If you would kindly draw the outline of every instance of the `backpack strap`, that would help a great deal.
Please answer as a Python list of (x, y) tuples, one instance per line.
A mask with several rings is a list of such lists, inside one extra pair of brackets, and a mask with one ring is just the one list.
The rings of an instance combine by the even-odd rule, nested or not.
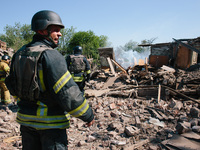
[(9, 76), (8, 77), (7, 83), (9, 87), (9, 90), (13, 91), (10, 93), (22, 99), (33, 101), (37, 100), (39, 98), (41, 90), (38, 82), (37, 71), (38, 65), (37, 65), (41, 55), (45, 50), (53, 50), (53, 49), (44, 45), (40, 45), (31, 47), (26, 46), (22, 47), (19, 51), (15, 53), (14, 58), (14, 60), (11, 65), (12, 71), (11, 71)]

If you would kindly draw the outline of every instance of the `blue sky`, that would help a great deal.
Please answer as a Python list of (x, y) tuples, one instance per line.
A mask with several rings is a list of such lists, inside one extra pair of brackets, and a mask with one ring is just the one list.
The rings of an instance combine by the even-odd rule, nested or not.
[(154, 43), (172, 42), (174, 37), (175, 39), (196, 38), (200, 36), (200, 1), (198, 0), (152, 0), (56, 0), (30, 0), (32, 1), (24, 0), (3, 0), (1, 4), (0, 12), (1, 16), (0, 25), (0, 34), (4, 34), (4, 27), (7, 25), (14, 26), (14, 24), (19, 22), (22, 24), (31, 24), (31, 18), (37, 11), (44, 10), (50, 10), (54, 11), (60, 15), (63, 23), (67, 29), (73, 26), (78, 31), (85, 31), (92, 30), (97, 36), (103, 35), (108, 36), (108, 40), (111, 44), (110, 46), (114, 47), (123, 46), (131, 40), (140, 43), (142, 40), (147, 39), (157, 38)]

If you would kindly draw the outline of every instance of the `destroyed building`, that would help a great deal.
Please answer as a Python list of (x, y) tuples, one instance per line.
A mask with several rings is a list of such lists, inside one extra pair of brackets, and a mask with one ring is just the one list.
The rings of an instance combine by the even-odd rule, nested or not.
[[(199, 38), (193, 39), (175, 40), (170, 43), (161, 43), (141, 46), (151, 46), (151, 52), (149, 58), (145, 60), (138, 61), (138, 63), (125, 69), (116, 60), (113, 48), (99, 48), (99, 50), (101, 68), (92, 70), (90, 83), (86, 83), (85, 95), (95, 114), (95, 124), (91, 127), (87, 128), (82, 121), (76, 118), (71, 118), (71, 126), (67, 131), (69, 138), (69, 150), (83, 150), (87, 149), (92, 150), (164, 150), (196, 150), (200, 149), (200, 72), (198, 68), (199, 58)], [(17, 106), (14, 105), (9, 107), (1, 106), (0, 119), (0, 127), (1, 137), (0, 148), (4, 150), (9, 149), (22, 149), (19, 129), (19, 125), (15, 121)]]
[(193, 65), (194, 65), (200, 62), (200, 38), (197, 38), (193, 39), (173, 39), (174, 41), (175, 42), (165, 43), (151, 44), (141, 45), (138, 46), (150, 46), (151, 48), (151, 53), (149, 57), (149, 64), (150, 64), (155, 67), (160, 67), (163, 65), (168, 65), (174, 67), (172, 68), (186, 69)]

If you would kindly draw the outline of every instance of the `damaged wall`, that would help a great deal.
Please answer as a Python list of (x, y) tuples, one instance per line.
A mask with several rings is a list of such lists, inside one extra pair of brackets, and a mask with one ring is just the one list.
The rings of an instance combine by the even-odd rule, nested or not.
[(191, 62), (193, 54), (192, 51), (187, 48), (183, 46), (179, 46), (178, 52), (177, 53), (177, 57), (175, 59), (175, 66), (176, 68), (185, 69), (191, 66), (192, 64)]
[(108, 57), (111, 59), (115, 60), (115, 57), (114, 52), (112, 47), (108, 47), (104, 48), (98, 48), (100, 58), (101, 68), (104, 69), (110, 68), (110, 66), (107, 60)]
[[(200, 49), (200, 42), (199, 38), (194, 38), (196, 39), (189, 39), (175, 40), (175, 42), (169, 43), (164, 43), (145, 45), (138, 45), (141, 46), (151, 46), (151, 53), (149, 57), (149, 64), (157, 68), (162, 66), (165, 65), (170, 65), (176, 68), (182, 69), (186, 69), (195, 64), (199, 62), (200, 62), (198, 53), (193, 50), (196, 49)], [(185, 43), (185, 45), (183, 45), (180, 43)]]

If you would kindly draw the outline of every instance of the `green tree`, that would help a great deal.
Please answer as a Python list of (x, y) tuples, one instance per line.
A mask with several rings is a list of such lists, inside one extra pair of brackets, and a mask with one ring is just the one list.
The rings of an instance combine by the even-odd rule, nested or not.
[(29, 43), (32, 39), (32, 37), (34, 34), (33, 30), (32, 32), (31, 29), (31, 25), (27, 25), (27, 24), (22, 25), (19, 23), (15, 23), (15, 25), (14, 26), (10, 26), (8, 25), (4, 28), (5, 34), (0, 34), (0, 40), (1, 40), (7, 43), (7, 46), (15, 50), (15, 51), (19, 49), (19, 48), (25, 44)]
[(75, 33), (75, 28), (73, 27), (70, 28), (62, 29), (61, 32), (62, 35), (59, 40), (59, 45), (57, 49), (61, 54), (65, 55), (69, 53), (70, 51), (68, 47), (69, 47), (69, 43), (71, 38), (72, 38)]
[(103, 47), (108, 46), (111, 44), (109, 43), (108, 42), (108, 37), (107, 36), (101, 35), (99, 38), (99, 47)]
[(80, 31), (75, 33), (71, 39), (69, 45), (69, 50), (68, 52), (69, 54), (72, 53), (73, 49), (73, 47), (78, 46), (82, 46), (83, 50), (83, 54), (88, 57), (92, 57), (95, 61), (96, 60), (99, 58), (98, 53), (98, 48), (101, 47), (105, 47), (107, 43), (107, 36), (102, 36), (104, 35), (99, 36), (95, 35), (91, 30), (87, 31)]

